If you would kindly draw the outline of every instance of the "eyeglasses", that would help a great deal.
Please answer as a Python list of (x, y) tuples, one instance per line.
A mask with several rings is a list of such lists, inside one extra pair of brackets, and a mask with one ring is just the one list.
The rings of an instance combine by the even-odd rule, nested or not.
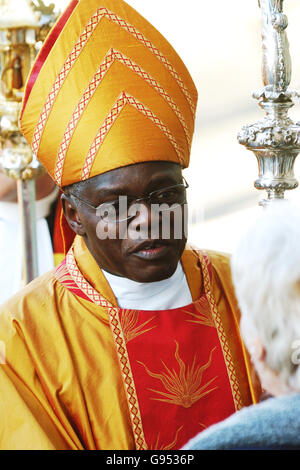
[(77, 196), (70, 192), (69, 194), (80, 201), (87, 206), (97, 211), (97, 214), (105, 223), (114, 222), (118, 223), (132, 219), (137, 216), (138, 206), (141, 202), (146, 202), (151, 206), (153, 205), (160, 212), (171, 210), (186, 203), (186, 190), (189, 186), (184, 177), (182, 183), (150, 192), (147, 196), (140, 198), (134, 198), (127, 196), (121, 196), (116, 200), (103, 203), (98, 206), (95, 206), (89, 202)]

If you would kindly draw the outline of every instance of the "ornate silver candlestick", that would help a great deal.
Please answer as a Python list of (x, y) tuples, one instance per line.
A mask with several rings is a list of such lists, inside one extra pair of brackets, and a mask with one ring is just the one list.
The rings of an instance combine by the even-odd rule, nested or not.
[(252, 125), (244, 126), (238, 136), (239, 143), (245, 145), (247, 149), (253, 151), (257, 158), (259, 170), (259, 177), (254, 184), (257, 189), (267, 191), (269, 199), (261, 201), (260, 205), (265, 205), (276, 199), (284, 199), (285, 190), (295, 189), (299, 184), (294, 175), (294, 162), (300, 151), (300, 123), (294, 123), (288, 116), (288, 111), (294, 104), (292, 98), (299, 95), (288, 89), (291, 79), (291, 60), (289, 50), (289, 45), (286, 33), (288, 22), (287, 16), (283, 12), (283, 0), (260, 0), (259, 5), (262, 11), (262, 28), (263, 62), (262, 69), (264, 88), (259, 92), (252, 95), (259, 100), (259, 105), (267, 112), (264, 119)]
[(42, 0), (0, 0), (0, 142), (1, 146), (0, 165), (7, 175), (17, 181), (18, 195), (23, 245), (23, 284), (27, 284), (38, 275), (35, 203), (36, 198), (35, 191), (35, 179), (44, 172), (43, 168), (32, 153), (30, 148), (19, 130), (18, 121), (25, 82), (37, 53), (49, 30), (56, 18), (54, 12), (54, 4), (49, 7), (45, 6)]

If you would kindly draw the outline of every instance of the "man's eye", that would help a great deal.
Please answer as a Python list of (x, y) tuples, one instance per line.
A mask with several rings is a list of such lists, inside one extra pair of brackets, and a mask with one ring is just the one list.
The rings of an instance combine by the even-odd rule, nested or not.
[(100, 214), (102, 218), (105, 218), (120, 214), (119, 213), (119, 204), (117, 200), (116, 202), (108, 203), (106, 203), (100, 206), (101, 214)]
[(177, 196), (177, 194), (176, 190), (167, 190), (169, 191), (165, 191), (158, 194), (157, 195), (156, 197), (158, 200), (171, 199)]

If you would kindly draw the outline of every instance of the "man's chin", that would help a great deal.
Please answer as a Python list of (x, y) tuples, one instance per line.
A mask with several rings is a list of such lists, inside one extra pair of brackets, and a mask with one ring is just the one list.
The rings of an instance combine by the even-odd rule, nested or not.
[(151, 260), (146, 263), (141, 260), (137, 259), (133, 266), (127, 272), (127, 277), (132, 280), (142, 283), (148, 283), (161, 281), (170, 278), (175, 272), (177, 268), (179, 259), (174, 257), (170, 262), (170, 258), (166, 263), (166, 260), (160, 262)]
[(180, 244), (171, 244), (153, 249), (145, 250), (135, 253), (129, 255), (127, 261), (127, 277), (137, 282), (149, 283), (161, 281), (170, 278), (175, 272), (177, 268), (179, 260), (180, 260), (186, 243), (181, 240)]

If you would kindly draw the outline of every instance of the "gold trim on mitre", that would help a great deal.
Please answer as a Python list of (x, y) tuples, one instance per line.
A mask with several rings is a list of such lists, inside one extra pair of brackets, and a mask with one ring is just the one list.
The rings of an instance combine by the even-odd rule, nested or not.
[(36, 155), (58, 185), (62, 187), (123, 166), (148, 161), (167, 161), (179, 163), (183, 168), (188, 167), (195, 119), (197, 92), (189, 72), (178, 55), (162, 35), (146, 20), (122, 0), (73, 0), (52, 31), (40, 52), (27, 84), (20, 120), (21, 129)]

